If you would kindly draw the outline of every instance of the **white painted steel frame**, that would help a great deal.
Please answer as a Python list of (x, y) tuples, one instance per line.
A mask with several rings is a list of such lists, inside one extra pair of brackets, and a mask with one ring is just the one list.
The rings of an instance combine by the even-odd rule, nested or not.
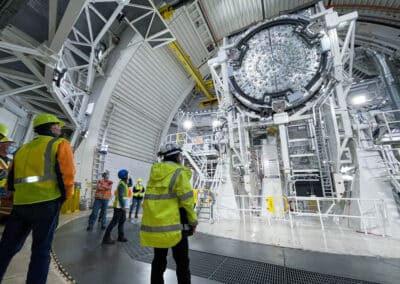
[[(14, 27), (7, 27), (0, 37), (0, 50), (12, 55), (0, 61), (1, 65), (20, 61), (28, 68), (33, 75), (21, 72), (0, 72), (0, 78), (10, 81), (10, 79), (16, 80), (18, 88), (12, 88), (3, 79), (3, 86), (8, 85), (7, 89), (2, 88), (1, 97), (10, 96), (45, 87), (50, 94), (48, 100), (55, 103), (60, 107), (61, 113), (53, 108), (48, 108), (36, 101), (34, 96), (29, 96), (30, 100), (26, 102), (29, 111), (36, 113), (36, 105), (69, 121), (68, 127), (75, 130), (71, 143), (74, 144), (79, 134), (83, 129), (85, 124), (84, 115), (95, 78), (97, 74), (103, 75), (104, 71), (101, 65), (102, 58), (96, 58), (96, 50), (100, 42), (105, 39), (108, 43), (107, 50), (102, 50), (107, 56), (114, 47), (112, 40), (113, 34), (108, 30), (124, 9), (133, 9), (148, 10), (148, 13), (137, 18), (130, 19), (124, 18), (133, 29), (137, 31), (135, 24), (147, 14), (151, 15), (151, 20), (146, 29), (144, 41), (151, 43), (153, 47), (159, 47), (175, 39), (151, 0), (147, 0), (147, 5), (135, 4), (135, 1), (119, 0), (102, 1), (90, 0), (75, 0), (69, 2), (60, 22), (57, 28), (57, 1), (49, 1), (48, 46), (37, 42), (29, 36), (19, 31)], [(112, 13), (107, 19), (96, 7), (96, 3), (117, 3)], [(56, 86), (53, 81), (53, 69), (56, 69), (65, 76), (60, 80), (60, 86)], [(100, 19), (104, 24), (98, 33), (94, 33), (93, 17)], [(154, 23), (156, 18), (165, 26), (155, 34), (151, 32)], [(87, 26), (88, 36), (76, 25), (78, 18), (83, 19)], [(90, 53), (88, 54), (82, 51), (79, 46), (90, 47)], [(77, 63), (72, 54), (84, 60), (85, 64)], [(44, 70), (37, 62), (45, 64)], [(39, 101), (44, 99), (38, 97)]]

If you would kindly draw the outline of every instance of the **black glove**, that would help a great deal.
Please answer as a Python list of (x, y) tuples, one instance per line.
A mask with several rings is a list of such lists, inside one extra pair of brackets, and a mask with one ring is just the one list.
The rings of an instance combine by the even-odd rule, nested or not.
[(192, 236), (195, 232), (196, 230), (196, 226), (193, 226), (189, 225), (190, 228), (188, 232), (188, 236)]

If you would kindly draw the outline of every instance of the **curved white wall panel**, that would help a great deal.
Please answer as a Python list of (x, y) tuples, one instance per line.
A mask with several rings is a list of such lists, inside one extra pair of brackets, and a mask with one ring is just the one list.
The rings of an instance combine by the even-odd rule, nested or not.
[(114, 105), (114, 110), (107, 133), (106, 142), (109, 146), (109, 152), (142, 161), (153, 162), (164, 132), (177, 109), (185, 98), (195, 83), (186, 75), (181, 66), (169, 52), (167, 46), (154, 50), (143, 43), (138, 49), (125, 69), (114, 90), (111, 101)]

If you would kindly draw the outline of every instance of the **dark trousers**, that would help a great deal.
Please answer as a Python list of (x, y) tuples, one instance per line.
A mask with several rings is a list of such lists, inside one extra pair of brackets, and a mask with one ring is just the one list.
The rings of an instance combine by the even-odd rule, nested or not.
[(0, 282), (1, 282), (9, 264), (14, 255), (21, 249), (28, 235), (32, 230), (32, 238), (31, 257), (27, 276), (26, 283), (46, 283), (50, 261), (50, 252), (55, 230), (57, 228), (61, 204), (60, 199), (41, 203), (28, 205), (15, 205), (7, 223), (0, 242)]
[[(177, 245), (172, 248), (173, 257), (176, 263), (176, 273), (178, 281), (178, 284), (191, 284), (191, 277), (189, 265), (188, 241), (188, 237), (186, 233), (182, 233), (182, 239)], [(154, 257), (152, 262), (151, 279), (151, 284), (163, 284), (164, 282), (163, 275), (166, 269), (167, 265), (167, 260), (168, 248), (154, 248)]]
[(119, 239), (124, 238), (124, 225), (126, 218), (126, 214), (124, 209), (120, 208), (114, 208), (113, 218), (112, 219), (106, 230), (103, 240), (109, 240), (111, 237), (111, 233), (114, 227), (118, 224), (118, 237)]

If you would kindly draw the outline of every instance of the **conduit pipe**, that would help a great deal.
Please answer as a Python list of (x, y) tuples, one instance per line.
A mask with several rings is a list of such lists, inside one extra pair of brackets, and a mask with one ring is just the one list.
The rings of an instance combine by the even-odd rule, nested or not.
[(400, 96), (399, 83), (394, 77), (387, 62), (385, 55), (374, 50), (368, 49), (367, 48), (366, 53), (373, 59), (376, 66), (381, 76), (384, 81), (387, 90), (395, 110), (396, 109), (400, 109)]

